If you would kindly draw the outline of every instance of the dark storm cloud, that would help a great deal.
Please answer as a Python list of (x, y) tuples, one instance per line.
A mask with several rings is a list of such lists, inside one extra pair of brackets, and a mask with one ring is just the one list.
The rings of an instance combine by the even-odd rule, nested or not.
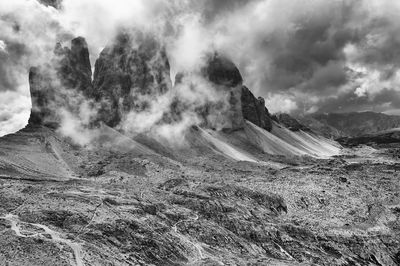
[[(339, 111), (340, 101), (334, 103), (332, 99), (343, 98), (343, 105), (352, 105), (354, 109), (370, 107), (375, 103), (380, 106), (379, 97), (374, 97), (387, 87), (391, 87), (394, 93), (399, 89), (398, 74), (400, 59), (400, 21), (397, 14), (400, 10), (400, 5), (390, 1), (364, 1), (360, 0), (348, 1), (277, 1), (251, 1), (242, 6), (243, 14), (238, 11), (225, 13), (221, 20), (232, 40), (231, 46), (238, 42), (247, 43), (242, 51), (236, 50), (231, 53), (243, 73), (246, 83), (259, 95), (266, 97), (273, 111)], [(357, 98), (353, 91), (362, 86), (368, 92), (368, 105)], [(368, 75), (379, 72), (379, 82), (370, 83)], [(277, 103), (277, 98), (292, 102), (292, 104)], [(291, 109), (282, 110), (279, 106), (290, 106)], [(265, 17), (258, 18), (260, 13), (266, 13)], [(396, 104), (386, 103), (388, 107)], [(328, 107), (323, 105), (332, 102)], [(308, 98), (309, 102), (304, 101)]]
[[(286, 42), (276, 54), (272, 61), (271, 68), (272, 68), (271, 75), (267, 78), (266, 82), (272, 84), (271, 89), (284, 90), (296, 87), (301, 90), (313, 92), (314, 91), (320, 94), (324, 92), (324, 90), (339, 86), (347, 82), (344, 65), (345, 61), (343, 49), (346, 44), (357, 40), (356, 33), (351, 29), (337, 29), (338, 18), (332, 15), (322, 12), (306, 18), (302, 18), (295, 22), (297, 29), (292, 32), (288, 33), (288, 38)], [(293, 82), (281, 82), (286, 80)], [(343, 22), (339, 22), (343, 27)], [(269, 46), (265, 48), (269, 51)]]
[(345, 66), (346, 60), (343, 50), (347, 44), (360, 42), (360, 37), (358, 33), (358, 29), (349, 24), (357, 2), (346, 4), (345, 9), (342, 5), (334, 4), (327, 3), (318, 9), (305, 11), (292, 21), (293, 27), (285, 31), (276, 32), (271, 35), (259, 36), (269, 41), (265, 41), (259, 52), (270, 53), (272, 57), (271, 62), (267, 67), (269, 69), (264, 81), (265, 87), (268, 91), (275, 90), (281, 92), (290, 89), (294, 87), (298, 90), (306, 92), (319, 94), (330, 93), (332, 89), (337, 87), (346, 83), (347, 79)]
[[(172, 71), (189, 70), (204, 63), (204, 54), (217, 50), (231, 57), (241, 70), (246, 84), (259, 96), (266, 97), (267, 107), (273, 112), (335, 112), (343, 110), (364, 110), (368, 108), (379, 110), (399, 108), (400, 74), (398, 70), (400, 62), (400, 23), (400, 2), (388, 0), (363, 0), (339, 1), (317, 0), (207, 0), (203, 1), (187, 0), (112, 0), (64, 0), (59, 10), (41, 5), (34, 0), (0, 1), (0, 92), (19, 92), (10, 97), (28, 96), (27, 72), (30, 66), (39, 65), (46, 61), (56, 42), (69, 39), (73, 36), (84, 36), (88, 41), (91, 53), (91, 59), (95, 59), (119, 28), (134, 27), (153, 32), (165, 41)], [(58, 7), (59, 0), (40, 0), (52, 5)]]
[(379, 17), (371, 20), (365, 27), (359, 30), (364, 37), (356, 44), (359, 48), (358, 52), (354, 55), (353, 61), (354, 60), (361, 64), (370, 66), (371, 68), (381, 71), (381, 80), (386, 80), (392, 78), (392, 77), (398, 69), (400, 65), (400, 39), (398, 36), (400, 29), (400, 24), (397, 18), (383, 17)]
[(400, 107), (400, 95), (398, 91), (391, 89), (384, 88), (380, 91), (372, 98), (367, 96), (359, 97), (352, 93), (346, 93), (341, 95), (337, 98), (329, 98), (322, 100), (320, 112), (332, 112), (333, 109), (337, 112), (346, 112), (369, 111), (383, 112), (388, 110), (399, 109)]

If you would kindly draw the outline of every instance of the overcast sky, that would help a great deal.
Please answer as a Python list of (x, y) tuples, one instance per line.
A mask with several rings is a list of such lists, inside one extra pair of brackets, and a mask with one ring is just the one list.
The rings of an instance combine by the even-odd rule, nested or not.
[(34, 0), (0, 0), (0, 135), (18, 130), (26, 124), (30, 110), (28, 71), (30, 66), (43, 64), (57, 41), (67, 44), (70, 39), (79, 35), (86, 38), (90, 47), (92, 65), (99, 53), (121, 27), (128, 28), (134, 27), (155, 33), (165, 42), (173, 73), (199, 67), (203, 53), (216, 50), (229, 56), (238, 66), (248, 87), (258, 96), (266, 97), (266, 106), (273, 112), (305, 113), (328, 112), (373, 111), (400, 114), (400, 74), (398, 70), (400, 57), (400, 1), (386, 0), (351, 0), (345, 1), (323, 0), (174, 0), (170, 1), (156, 0), (64, 0), (59, 10), (39, 4)]

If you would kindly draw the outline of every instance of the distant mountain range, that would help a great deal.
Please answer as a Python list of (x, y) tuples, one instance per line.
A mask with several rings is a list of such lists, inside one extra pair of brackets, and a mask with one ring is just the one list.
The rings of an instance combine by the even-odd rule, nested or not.
[(400, 116), (388, 115), (382, 113), (368, 112), (354, 112), (352, 113), (341, 113), (315, 114), (296, 117), (299, 121), (301, 123), (316, 132), (328, 137), (338, 138), (341, 137), (358, 137), (370, 134), (373, 134), (393, 129), (400, 127)]

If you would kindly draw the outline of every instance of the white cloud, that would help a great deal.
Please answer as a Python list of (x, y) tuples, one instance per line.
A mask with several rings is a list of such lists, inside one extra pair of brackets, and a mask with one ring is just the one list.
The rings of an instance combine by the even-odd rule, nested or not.
[(6, 52), (6, 49), (7, 47), (4, 41), (2, 40), (0, 40), (0, 52)]
[[(339, 94), (344, 90), (354, 92), (359, 98), (368, 94), (373, 98), (383, 88), (400, 88), (400, 79), (398, 71), (388, 80), (382, 79), (380, 70), (359, 62), (365, 47), (350, 43), (342, 49), (345, 64), (361, 74), (344, 86), (332, 89), (329, 95), (319, 96), (320, 91), (306, 91), (308, 98), (289, 89), (269, 87), (266, 81), (273, 80), (275, 73), (273, 72), (275, 56), (290, 45), (293, 34), (317, 23), (325, 24), (325, 15), (337, 11), (336, 4), (327, 4), (326, 0), (305, 1), (299, 0), (269, 0), (249, 1), (237, 9), (232, 9), (221, 14), (211, 21), (207, 21), (197, 0), (79, 0), (63, 0), (63, 7), (61, 11), (38, 4), (36, 0), (14, 0), (12, 1), (0, 1), (0, 51), (10, 52), (12, 44), (18, 44), (15, 58), (8, 58), (8, 70), (14, 82), (15, 99), (26, 99), (13, 103), (25, 110), (29, 109), (29, 104), (26, 100), (29, 90), (27, 83), (28, 70), (30, 66), (40, 65), (47, 62), (57, 41), (65, 42), (76, 36), (82, 36), (87, 39), (91, 53), (92, 65), (99, 53), (109, 42), (120, 28), (137, 28), (150, 31), (165, 42), (173, 73), (180, 71), (193, 71), (203, 63), (203, 54), (214, 49), (219, 50), (230, 56), (240, 69), (249, 88), (258, 96), (266, 97), (266, 106), (273, 112), (291, 112), (302, 108), (306, 111), (315, 109), (324, 98)], [(365, 34), (366, 42), (362, 45), (379, 48), (392, 37), (395, 42), (398, 37), (386, 34), (379, 29), (372, 32), (362, 32), (364, 26), (377, 18), (387, 18), (391, 30), (395, 32), (400, 26), (398, 15), (400, 4), (395, 1), (384, 0), (360, 1), (358, 10), (347, 24), (361, 28), (359, 35)], [(15, 123), (10, 122), (10, 127), (4, 126), (12, 131), (25, 120), (26, 115), (15, 116)], [(307, 20), (311, 25), (298, 23), (304, 17), (315, 17), (316, 21)], [(5, 99), (4, 88), (0, 88), (0, 99)], [(322, 40), (320, 45), (330, 49), (329, 45)], [(309, 99), (310, 106), (301, 106)], [(335, 36), (335, 32), (328, 32), (329, 37)], [(13, 112), (19, 113), (11, 107), (7, 107)], [(284, 72), (283, 82), (288, 79)], [(295, 86), (304, 85), (302, 81)], [(152, 115), (160, 116), (154, 111)], [(323, 74), (321, 79), (327, 78)]]
[(367, 88), (365, 87), (358, 87), (355, 91), (354, 93), (359, 97), (363, 97), (367, 96)]
[(295, 99), (287, 96), (288, 95), (283, 95), (275, 94), (266, 98), (266, 105), (268, 109), (271, 113), (277, 113), (279, 112), (290, 113), (298, 108), (297, 104)]
[(30, 113), (31, 102), (30, 101), (30, 97), (21, 94), (18, 92), (9, 91), (1, 93), (0, 99), (0, 136), (3, 136), (7, 134), (13, 133), (24, 127), (27, 123)]

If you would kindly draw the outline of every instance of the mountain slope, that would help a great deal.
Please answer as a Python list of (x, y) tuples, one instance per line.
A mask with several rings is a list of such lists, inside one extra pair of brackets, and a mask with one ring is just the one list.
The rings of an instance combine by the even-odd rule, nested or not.
[[(169, 81), (169, 66), (161, 44), (152, 39), (121, 36), (104, 50), (96, 66), (94, 80), (88, 80), (87, 49), (82, 39), (76, 39), (53, 63), (63, 67), (32, 73), (33, 117), (26, 129), (0, 139), (0, 265), (99, 265), (397, 265), (400, 260), (398, 177), (394, 174), (399, 168), (397, 161), (389, 160), (373, 149), (358, 151), (343, 148), (338, 144), (311, 131), (286, 116), (275, 122), (265, 106), (263, 98), (257, 98), (243, 84), (243, 79), (232, 61), (214, 52), (200, 73), (183, 73), (182, 80), (173, 86)], [(133, 114), (144, 118), (128, 124), (131, 128), (145, 128), (141, 131), (127, 130), (122, 124)], [(197, 101), (204, 94), (212, 94), (217, 100)], [(71, 116), (62, 116), (58, 109), (67, 109)], [(182, 93), (196, 91), (192, 97), (183, 97)], [(138, 40), (137, 46), (132, 47), (129, 42)], [(163, 98), (167, 104), (154, 101)], [(88, 138), (80, 143), (76, 138)]]
[(363, 112), (359, 113), (342, 113), (320, 114), (315, 114), (298, 118), (303, 124), (311, 128), (317, 132), (321, 132), (335, 137), (344, 136), (354, 137), (357, 136), (374, 133), (395, 128), (400, 127), (400, 116), (388, 115), (380, 113), (368, 112)]
[(345, 137), (339, 138), (336, 140), (342, 144), (342, 145), (347, 146), (356, 146), (365, 144), (368, 145), (374, 145), (399, 143), (400, 141), (400, 130), (399, 128), (395, 128), (393, 129), (377, 132), (371, 134), (367, 134), (354, 137)]
[(323, 137), (318, 136), (302, 131), (294, 132), (274, 122), (273, 127), (271, 132), (265, 131), (251, 123), (249, 121), (245, 129), (245, 130), (251, 140), (252, 140), (267, 153), (276, 155), (297, 156), (307, 155), (310, 156), (323, 158), (340, 154), (340, 145)]
[[(32, 127), (0, 139), (1, 157), (0, 192), (0, 261), (12, 265), (180, 265), (335, 265), (345, 264), (366, 265), (372, 264), (395, 265), (399, 262), (398, 215), (398, 182), (391, 169), (397, 165), (371, 163), (357, 168), (341, 159), (321, 160), (309, 160), (306, 168), (287, 167), (271, 168), (271, 164), (263, 164), (261, 160), (272, 162), (281, 160), (279, 156), (267, 155), (250, 143), (246, 131), (251, 131), (265, 141), (277, 146), (279, 152), (284, 149), (292, 154), (293, 149), (305, 152), (309, 146), (294, 145), (293, 139), (303, 137), (307, 139), (316, 137), (278, 127), (271, 133), (248, 122), (245, 131), (219, 132), (208, 129), (194, 128), (188, 134), (186, 144), (179, 148), (146, 135), (133, 139), (105, 125), (95, 143), (88, 146), (78, 146), (52, 129), (44, 127)], [(285, 131), (286, 137), (277, 142), (277, 135)], [(291, 160), (301, 162), (301, 158)]]

